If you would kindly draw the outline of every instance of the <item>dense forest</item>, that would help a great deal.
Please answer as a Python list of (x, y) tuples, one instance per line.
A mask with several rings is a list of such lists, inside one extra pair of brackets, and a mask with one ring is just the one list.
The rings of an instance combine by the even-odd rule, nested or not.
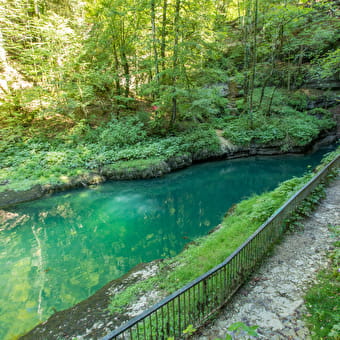
[[(0, 116), (1, 128), (0, 151), (0, 192), (9, 189), (27, 189), (36, 184), (57, 184), (90, 172), (105, 173), (104, 169), (150, 165), (174, 156), (216, 151), (220, 146), (217, 131), (232, 145), (248, 147), (252, 145), (274, 145), (287, 152), (294, 147), (308, 145), (322, 133), (333, 128), (335, 124), (329, 107), (336, 104), (331, 82), (339, 79), (340, 59), (339, 39), (340, 35), (339, 1), (293, 0), (121, 0), (3, 0), (0, 6)], [(321, 83), (325, 85), (320, 91), (314, 88)]]

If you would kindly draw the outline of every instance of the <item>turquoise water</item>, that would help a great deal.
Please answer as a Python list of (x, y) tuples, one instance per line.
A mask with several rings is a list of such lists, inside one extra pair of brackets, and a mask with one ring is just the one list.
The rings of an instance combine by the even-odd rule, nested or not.
[(260, 193), (275, 188), (279, 182), (304, 173), (308, 165), (315, 166), (330, 148), (325, 148), (313, 154), (302, 156), (258, 157), (200, 164), (158, 179), (134, 181), (110, 182), (96, 187), (60, 193), (47, 198), (22, 204), (2, 212), (3, 222), (0, 226), (0, 339), (13, 339), (29, 330), (55, 312), (67, 308), (88, 297), (112, 279), (117, 278), (139, 263), (176, 255), (182, 250), (185, 244), (196, 237), (206, 234), (219, 223), (230, 206), (255, 193)]

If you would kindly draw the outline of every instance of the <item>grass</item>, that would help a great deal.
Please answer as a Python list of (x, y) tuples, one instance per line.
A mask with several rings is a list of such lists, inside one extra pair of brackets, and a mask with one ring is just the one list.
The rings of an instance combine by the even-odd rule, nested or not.
[[(310, 180), (313, 175), (311, 172), (301, 177), (292, 179), (284, 182), (277, 188), (270, 192), (254, 196), (239, 203), (230, 210), (223, 220), (219, 229), (213, 233), (198, 239), (190, 245), (180, 254), (175, 257), (161, 262), (165, 269), (161, 274), (130, 286), (125, 290), (113, 296), (109, 308), (112, 313), (121, 312), (138, 297), (140, 293), (147, 294), (149, 287), (163, 291), (164, 295), (170, 294), (209, 270), (223, 261), (238, 247), (269, 217), (300, 188)], [(322, 197), (322, 192), (318, 191), (316, 195), (311, 195), (310, 200), (299, 210), (303, 214), (307, 214), (317, 201), (315, 196)], [(325, 157), (322, 164), (326, 164), (334, 158), (340, 153), (340, 146), (337, 150)], [(322, 168), (321, 164), (316, 170)]]
[(335, 249), (328, 254), (329, 263), (327, 267), (319, 272), (317, 278), (317, 283), (309, 289), (305, 297), (306, 304), (308, 311), (306, 318), (307, 322), (312, 333), (312, 338), (316, 340), (325, 339), (340, 339), (340, 274), (339, 270), (340, 266), (340, 243), (339, 239), (340, 233), (340, 225), (336, 226), (330, 226), (338, 240), (334, 244)]
[(143, 170), (147, 169), (151, 167), (157, 166), (162, 162), (165, 160), (161, 158), (151, 158), (149, 159), (142, 159), (123, 161), (119, 161), (109, 165), (105, 166), (106, 171), (124, 170), (128, 169), (129, 170)]

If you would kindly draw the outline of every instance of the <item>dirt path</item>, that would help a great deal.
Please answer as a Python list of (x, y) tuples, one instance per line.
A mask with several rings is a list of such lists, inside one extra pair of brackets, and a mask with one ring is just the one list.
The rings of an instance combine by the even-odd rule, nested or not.
[(225, 151), (236, 151), (237, 149), (238, 148), (234, 145), (228, 140), (223, 137), (223, 130), (215, 130), (221, 146), (221, 149)]
[[(235, 322), (242, 322), (250, 326), (258, 325), (259, 339), (277, 340), (281, 339), (304, 340), (311, 339), (310, 334), (303, 320), (303, 316), (306, 312), (303, 298), (307, 288), (315, 278), (317, 271), (327, 264), (326, 252), (331, 249), (334, 238), (328, 227), (330, 225), (340, 227), (340, 175), (327, 190), (327, 197), (321, 203), (313, 215), (304, 221), (304, 228), (293, 233), (287, 233), (281, 243), (275, 247), (273, 253), (263, 264), (252, 277), (249, 283), (242, 287), (232, 300), (221, 312), (217, 319), (209, 325), (194, 339), (207, 340), (219, 338), (224, 339), (229, 325)], [(245, 334), (238, 336), (233, 339), (246, 339)]]

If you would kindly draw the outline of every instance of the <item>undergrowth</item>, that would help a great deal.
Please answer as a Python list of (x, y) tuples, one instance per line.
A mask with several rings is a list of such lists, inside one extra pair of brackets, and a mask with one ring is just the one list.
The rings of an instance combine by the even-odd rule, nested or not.
[[(267, 145), (279, 145), (283, 151), (288, 151), (295, 146), (303, 146), (307, 145), (311, 142), (319, 135), (320, 131), (328, 130), (334, 127), (335, 123), (331, 113), (327, 110), (320, 108), (309, 110), (307, 105), (308, 101), (307, 96), (300, 92), (290, 93), (282, 89), (276, 89), (275, 96), (271, 98), (272, 89), (267, 87), (261, 103), (261, 89), (257, 88), (254, 92), (254, 104), (255, 108), (252, 116), (248, 115), (235, 116), (229, 115), (216, 119), (214, 123), (216, 127), (224, 130), (223, 136), (228, 139), (234, 144), (248, 146), (252, 143)], [(239, 105), (239, 110), (242, 110), (244, 105), (241, 100)]]
[(21, 136), (7, 138), (0, 142), (0, 192), (7, 189), (18, 190), (28, 189), (37, 184), (61, 184), (67, 179), (93, 171), (100, 171), (103, 166), (109, 165), (114, 168), (125, 169), (130, 167), (145, 168), (148, 163), (154, 164), (154, 160), (165, 160), (174, 156), (189, 153), (194, 153), (204, 150), (214, 152), (219, 148), (218, 140), (214, 131), (211, 127), (203, 124), (197, 128), (171, 134), (164, 138), (146, 136), (141, 128), (141, 123), (134, 120), (128, 120), (124, 123), (113, 122), (96, 130), (91, 129), (85, 125), (79, 125), (77, 131), (70, 131), (68, 135), (61, 135), (52, 140), (39, 136), (32, 138), (25, 138)]
[[(330, 130), (335, 124), (329, 111), (321, 108), (307, 110), (308, 97), (298, 92), (291, 93), (279, 88), (271, 99), (271, 88), (265, 89), (261, 105), (261, 92), (259, 88), (254, 91), (254, 113), (251, 120), (249, 114), (242, 114), (242, 100), (238, 104), (238, 114), (232, 113), (226, 109), (224, 113), (217, 114), (205, 119), (205, 123), (201, 122), (185, 121), (163, 135), (152, 127), (151, 120), (136, 116), (126, 116), (119, 119), (113, 118), (104, 122), (97, 122), (97, 126), (82, 118), (77, 123), (63, 122), (64, 128), (52, 125), (43, 129), (39, 127), (6, 126), (1, 130), (0, 147), (0, 192), (10, 189), (15, 190), (26, 190), (38, 184), (56, 185), (90, 172), (100, 172), (104, 166), (128, 170), (132, 160), (138, 168), (144, 168), (148, 160), (166, 160), (178, 155), (203, 153), (212, 155), (221, 148), (214, 129), (222, 129), (224, 137), (236, 145), (249, 146), (253, 144), (276, 146), (287, 152), (296, 146), (306, 146), (318, 137), (321, 131)], [(270, 104), (270, 112), (266, 109)]]

